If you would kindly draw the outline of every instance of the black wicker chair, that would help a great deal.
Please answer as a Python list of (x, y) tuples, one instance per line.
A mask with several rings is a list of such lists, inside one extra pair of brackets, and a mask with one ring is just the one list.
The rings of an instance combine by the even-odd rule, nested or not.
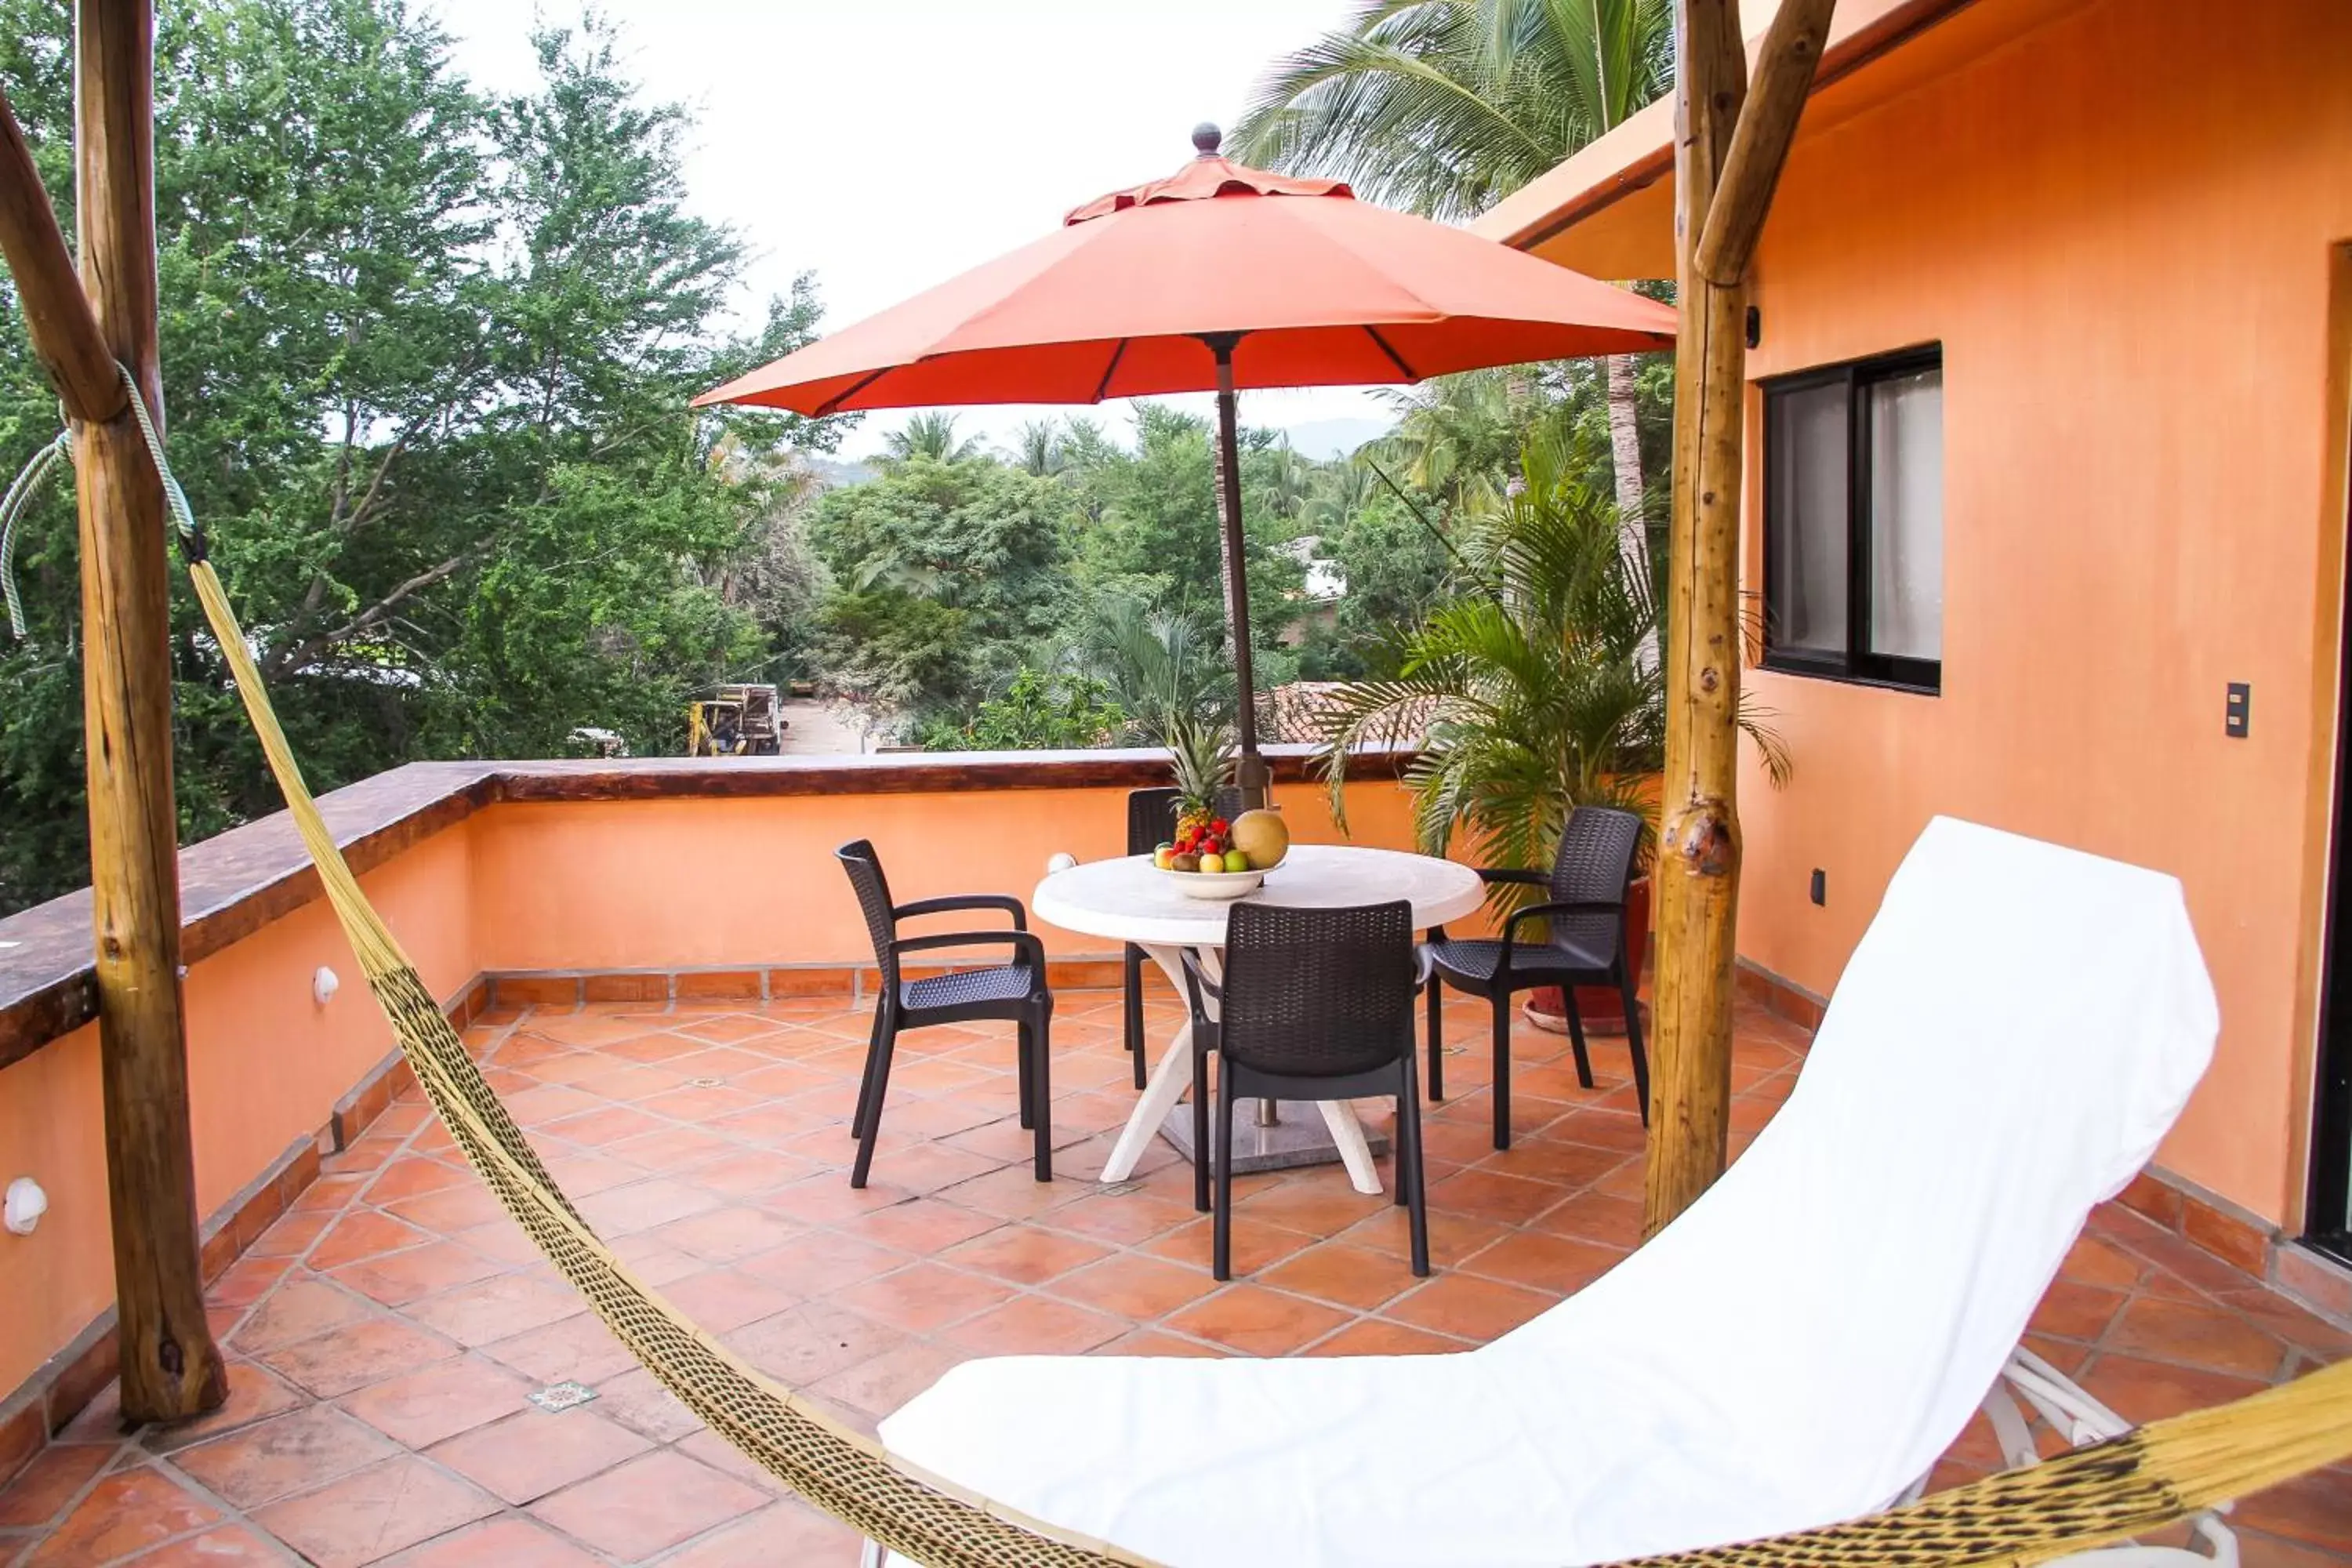
[[(1412, 1001), (1423, 972), (1413, 947), (1412, 905), (1399, 902), (1351, 908), (1302, 909), (1239, 903), (1230, 912), (1222, 982), (1211, 979), (1191, 949), (1183, 954), (1192, 1016), (1195, 1204), (1209, 1207), (1209, 1124), (1207, 1058), (1217, 1054), (1212, 1270), (1218, 1280), (1231, 1279), (1232, 1122), (1238, 1103), (1251, 1098), (1320, 1101), (1394, 1095), (1398, 1104), (1394, 1185), (1398, 1204), (1409, 1208), (1412, 1274), (1430, 1273)], [(1213, 1021), (1206, 1003), (1219, 1005)]]
[[(1445, 985), (1489, 999), (1493, 1009), (1494, 1147), (1507, 1150), (1510, 1142), (1510, 1006), (1514, 993), (1540, 987), (1561, 986), (1580, 1084), (1593, 1087), (1587, 1045), (1573, 991), (1577, 985), (1615, 984), (1623, 999), (1633, 1070), (1643, 1123), (1648, 1118), (1649, 1078), (1635, 987), (1626, 959), (1625, 905), (1641, 831), (1641, 818), (1629, 812), (1587, 805), (1575, 809), (1565, 826), (1552, 873), (1486, 869), (1478, 873), (1488, 883), (1520, 883), (1547, 889), (1549, 898), (1511, 913), (1499, 941), (1451, 940), (1440, 927), (1430, 930), (1426, 947), (1434, 969), (1428, 989), (1429, 1091), (1432, 1100), (1443, 1100), (1441, 999)], [(1545, 920), (1549, 933), (1539, 941), (1521, 937), (1524, 921)]]
[[(1181, 792), (1173, 788), (1152, 788), (1131, 791), (1128, 798), (1127, 855), (1150, 854), (1172, 837), (1175, 808)], [(1148, 1064), (1146, 1058), (1143, 1013), (1143, 967), (1148, 958), (1141, 947), (1129, 942), (1123, 949), (1124, 1042), (1131, 1058), (1134, 1086), (1139, 1091), (1147, 1086)], [(1229, 819), (1240, 814), (1238, 790), (1219, 790), (1215, 802), (1218, 813)]]
[[(871, 842), (858, 839), (835, 850), (857, 895), (874, 944), (880, 980), (867, 1061), (851, 1127), (859, 1142), (850, 1182), (855, 1189), (866, 1185), (897, 1037), (902, 1030), (981, 1019), (1010, 1019), (1018, 1024), (1019, 1124), (1034, 1132), (1034, 1174), (1038, 1181), (1051, 1180), (1049, 1049), (1052, 1003), (1041, 941), (1025, 928), (1025, 911), (1019, 899), (1003, 895), (961, 895), (893, 905), (882, 868)], [(1013, 947), (1013, 963), (908, 981), (900, 977), (899, 960), (908, 953), (992, 944)], [(1011, 915), (1012, 929), (899, 937), (896, 929), (900, 920), (955, 910), (997, 909)]]

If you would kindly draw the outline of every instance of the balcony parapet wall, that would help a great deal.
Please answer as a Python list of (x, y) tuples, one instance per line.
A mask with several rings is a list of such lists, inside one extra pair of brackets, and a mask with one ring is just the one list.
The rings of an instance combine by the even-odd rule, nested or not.
[[(882, 753), (863, 756), (419, 763), (394, 769), (321, 797), (323, 814), (356, 872), (363, 874), (448, 827), (496, 804), (766, 798), (1144, 787), (1166, 782), (1167, 761), (1154, 749), (1039, 752)], [(182, 849), (183, 958), (190, 966), (322, 897), (322, 890), (288, 815), (282, 812)], [(96, 1018), (90, 896), (86, 889), (0, 921), (0, 1068), (7, 1067)], [(1314, 748), (1276, 746), (1266, 751), (1278, 784), (1310, 778)], [(1369, 759), (1368, 777), (1401, 768), (1409, 752)]]

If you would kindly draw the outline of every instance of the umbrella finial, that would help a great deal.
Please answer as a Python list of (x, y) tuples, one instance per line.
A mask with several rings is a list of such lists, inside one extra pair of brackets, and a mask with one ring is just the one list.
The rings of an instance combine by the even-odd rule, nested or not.
[(1206, 157), (1218, 155), (1222, 142), (1222, 131), (1214, 122), (1204, 121), (1195, 126), (1192, 133), (1192, 142), (1199, 155)]

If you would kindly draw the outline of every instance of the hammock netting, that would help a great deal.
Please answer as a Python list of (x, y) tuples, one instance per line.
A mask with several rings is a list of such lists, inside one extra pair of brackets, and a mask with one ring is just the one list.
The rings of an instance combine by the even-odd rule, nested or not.
[[(481, 1180), (625, 1346), (697, 1416), (795, 1492), (888, 1550), (930, 1568), (1151, 1568), (1149, 1559), (1050, 1525), (900, 1462), (823, 1408), (758, 1373), (701, 1331), (631, 1273), (596, 1237), (551, 1176), (354, 879), (310, 795), (136, 385), (125, 371), (132, 409), (159, 470), (197, 595), (294, 821), (369, 984), (437, 1116)], [(2131, 1537), (2352, 1454), (2352, 1362), (2227, 1405), (2144, 1426), (2120, 1438), (1970, 1483), (1871, 1517), (1779, 1538), (1643, 1560), (1644, 1564), (1767, 1568), (1801, 1564), (2027, 1564)]]

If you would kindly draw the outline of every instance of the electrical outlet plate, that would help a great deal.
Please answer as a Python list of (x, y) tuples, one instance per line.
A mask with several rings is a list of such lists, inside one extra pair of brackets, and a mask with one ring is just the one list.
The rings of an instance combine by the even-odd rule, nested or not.
[(2250, 732), (2251, 686), (2249, 682), (2229, 682), (2225, 689), (2225, 733), (2231, 738), (2246, 738)]

